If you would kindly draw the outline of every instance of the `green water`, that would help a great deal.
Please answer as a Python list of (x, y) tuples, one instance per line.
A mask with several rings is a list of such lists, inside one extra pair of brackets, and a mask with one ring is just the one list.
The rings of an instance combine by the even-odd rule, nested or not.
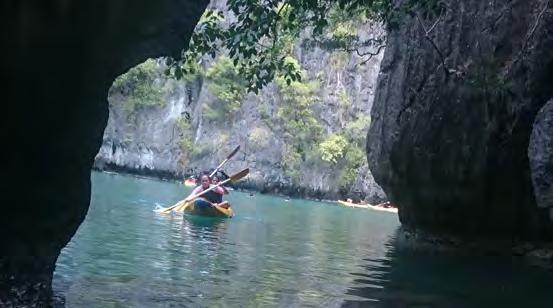
[(267, 306), (294, 307), (298, 306), (397, 307), (553, 307), (553, 296), (549, 295), (553, 280), (553, 274), (509, 258), (487, 257), (456, 257), (424, 256), (398, 250), (392, 245), (399, 223), (395, 214), (340, 207), (332, 204), (297, 200), (286, 202), (283, 198), (234, 192), (229, 197), (237, 216), (226, 220), (194, 219), (153, 213), (155, 205), (167, 206), (182, 198), (190, 190), (178, 184), (103, 173), (92, 173), (92, 202), (86, 219), (72, 240), (62, 252), (58, 260), (53, 283), (56, 297), (64, 298), (67, 307), (248, 307)]

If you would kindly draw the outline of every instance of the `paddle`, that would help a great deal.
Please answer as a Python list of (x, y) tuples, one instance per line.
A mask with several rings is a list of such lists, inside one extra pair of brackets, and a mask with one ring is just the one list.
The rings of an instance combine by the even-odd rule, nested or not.
[[(209, 176), (211, 179), (215, 173), (231, 158), (239, 151), (240, 147), (240, 145), (238, 145), (223, 161), (219, 164)], [(159, 209), (158, 212), (165, 213), (165, 211), (168, 209)], [(176, 206), (183, 203), (186, 200), (183, 200), (178, 203), (173, 206)], [(229, 177), (223, 172), (227, 178)]]
[(231, 158), (239, 151), (240, 147), (240, 145), (238, 145), (227, 157), (227, 158), (220, 163), (209, 176), (211, 178), (215, 175), (220, 168)]
[(239, 180), (243, 178), (247, 175), (249, 174), (249, 168), (247, 168), (235, 174), (234, 174), (229, 178), (221, 182), (216, 185), (209, 188), (201, 192), (194, 195), (190, 196), (185, 199), (180, 201), (174, 205), (168, 208), (157, 210), (157, 212), (162, 213), (167, 213), (171, 211), (175, 208), (186, 204), (195, 199), (216, 188), (229, 182), (233, 182)]
[(211, 190), (215, 189), (215, 187), (220, 187), (226, 183), (230, 182), (231, 181), (237, 181), (246, 176), (249, 172), (249, 168), (247, 168), (223, 181), (220, 183), (202, 192), (190, 197), (186, 198), (184, 204), (181, 205), (175, 208), (174, 211), (179, 212), (180, 212), (192, 201), (206, 193)]

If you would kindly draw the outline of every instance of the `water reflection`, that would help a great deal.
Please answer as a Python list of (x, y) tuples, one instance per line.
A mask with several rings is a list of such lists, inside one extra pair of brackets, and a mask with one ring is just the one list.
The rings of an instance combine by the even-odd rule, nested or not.
[(478, 256), (445, 256), (400, 249), (393, 238), (386, 244), (387, 250), (385, 258), (365, 259), (365, 263), (358, 271), (349, 274), (356, 277), (351, 288), (345, 293), (358, 299), (347, 298), (341, 307), (512, 307), (553, 307), (553, 298), (549, 291), (553, 277), (552, 273), (531, 266), (520, 259)]
[(227, 223), (230, 219), (222, 218), (216, 218), (196, 216), (188, 215), (184, 215), (182, 222), (182, 229), (185, 234), (189, 236), (195, 236), (199, 234), (208, 234), (216, 237), (220, 237), (224, 234), (227, 227)]
[(186, 194), (181, 185), (117, 176), (94, 174), (92, 205), (85, 221), (58, 259), (54, 280), (55, 293), (65, 297), (68, 307), (170, 307), (193, 306), (270, 307), (274, 306), (357, 307), (373, 306), (388, 307), (453, 307), (510, 305), (525, 303), (530, 306), (553, 307), (545, 287), (553, 285), (552, 275), (528, 267), (509, 259), (466, 257), (425, 256), (399, 250), (394, 243), (395, 231), (399, 225), (396, 216), (385, 213), (348, 208), (300, 200), (285, 202), (278, 198), (260, 195), (252, 198), (234, 191), (229, 197), (237, 215), (231, 219), (222, 220), (178, 215), (158, 215), (152, 211), (155, 204), (172, 205)]

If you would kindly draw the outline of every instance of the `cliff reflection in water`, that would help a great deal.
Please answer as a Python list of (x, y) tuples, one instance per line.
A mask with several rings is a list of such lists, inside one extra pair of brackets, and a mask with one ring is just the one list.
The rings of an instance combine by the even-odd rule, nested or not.
[(413, 251), (409, 249), (399, 247), (394, 237), (387, 244), (386, 258), (364, 259), (365, 265), (361, 266), (359, 271), (349, 274), (355, 276), (352, 287), (346, 293), (362, 299), (359, 300), (346, 299), (341, 307), (520, 307), (553, 307), (553, 298), (550, 294), (550, 287), (553, 283), (553, 273), (530, 265), (520, 258), (481, 256), (461, 256), (443, 255)]
[(395, 243), (399, 223), (396, 214), (342, 207), (332, 204), (295, 199), (285, 202), (283, 198), (264, 195), (249, 196), (235, 191), (228, 196), (237, 215), (231, 219), (216, 220), (178, 215), (160, 215), (153, 212), (155, 205), (168, 206), (188, 195), (190, 189), (178, 184), (124, 176), (93, 173), (93, 195), (89, 213), (77, 233), (58, 259), (53, 285), (58, 298), (65, 297), (66, 307), (96, 307), (100, 306), (135, 307), (201, 306), (262, 307), (270, 306), (358, 307), (362, 306), (399, 307), (423, 306), (428, 307), (519, 306), (553, 307), (544, 287), (553, 285), (553, 275), (508, 258), (488, 257), (431, 256), (398, 249)]

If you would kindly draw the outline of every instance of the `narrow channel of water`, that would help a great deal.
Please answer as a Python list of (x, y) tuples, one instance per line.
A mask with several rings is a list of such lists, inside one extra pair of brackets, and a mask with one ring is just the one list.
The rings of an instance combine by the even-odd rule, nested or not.
[(53, 283), (56, 296), (65, 297), (66, 307), (116, 307), (241, 306), (289, 306), (468, 307), (521, 307), (553, 307), (553, 297), (549, 295), (553, 280), (553, 274), (507, 258), (481, 258), (420, 256), (398, 252), (392, 244), (399, 224), (396, 214), (343, 207), (332, 204), (293, 199), (288, 202), (281, 198), (256, 194), (252, 197), (244, 193), (232, 192), (229, 198), (237, 215), (233, 219), (219, 220), (162, 215), (152, 212), (156, 205), (168, 206), (183, 198), (190, 190), (178, 184), (105, 173), (92, 173), (93, 188), (91, 205), (85, 221), (59, 257)]

